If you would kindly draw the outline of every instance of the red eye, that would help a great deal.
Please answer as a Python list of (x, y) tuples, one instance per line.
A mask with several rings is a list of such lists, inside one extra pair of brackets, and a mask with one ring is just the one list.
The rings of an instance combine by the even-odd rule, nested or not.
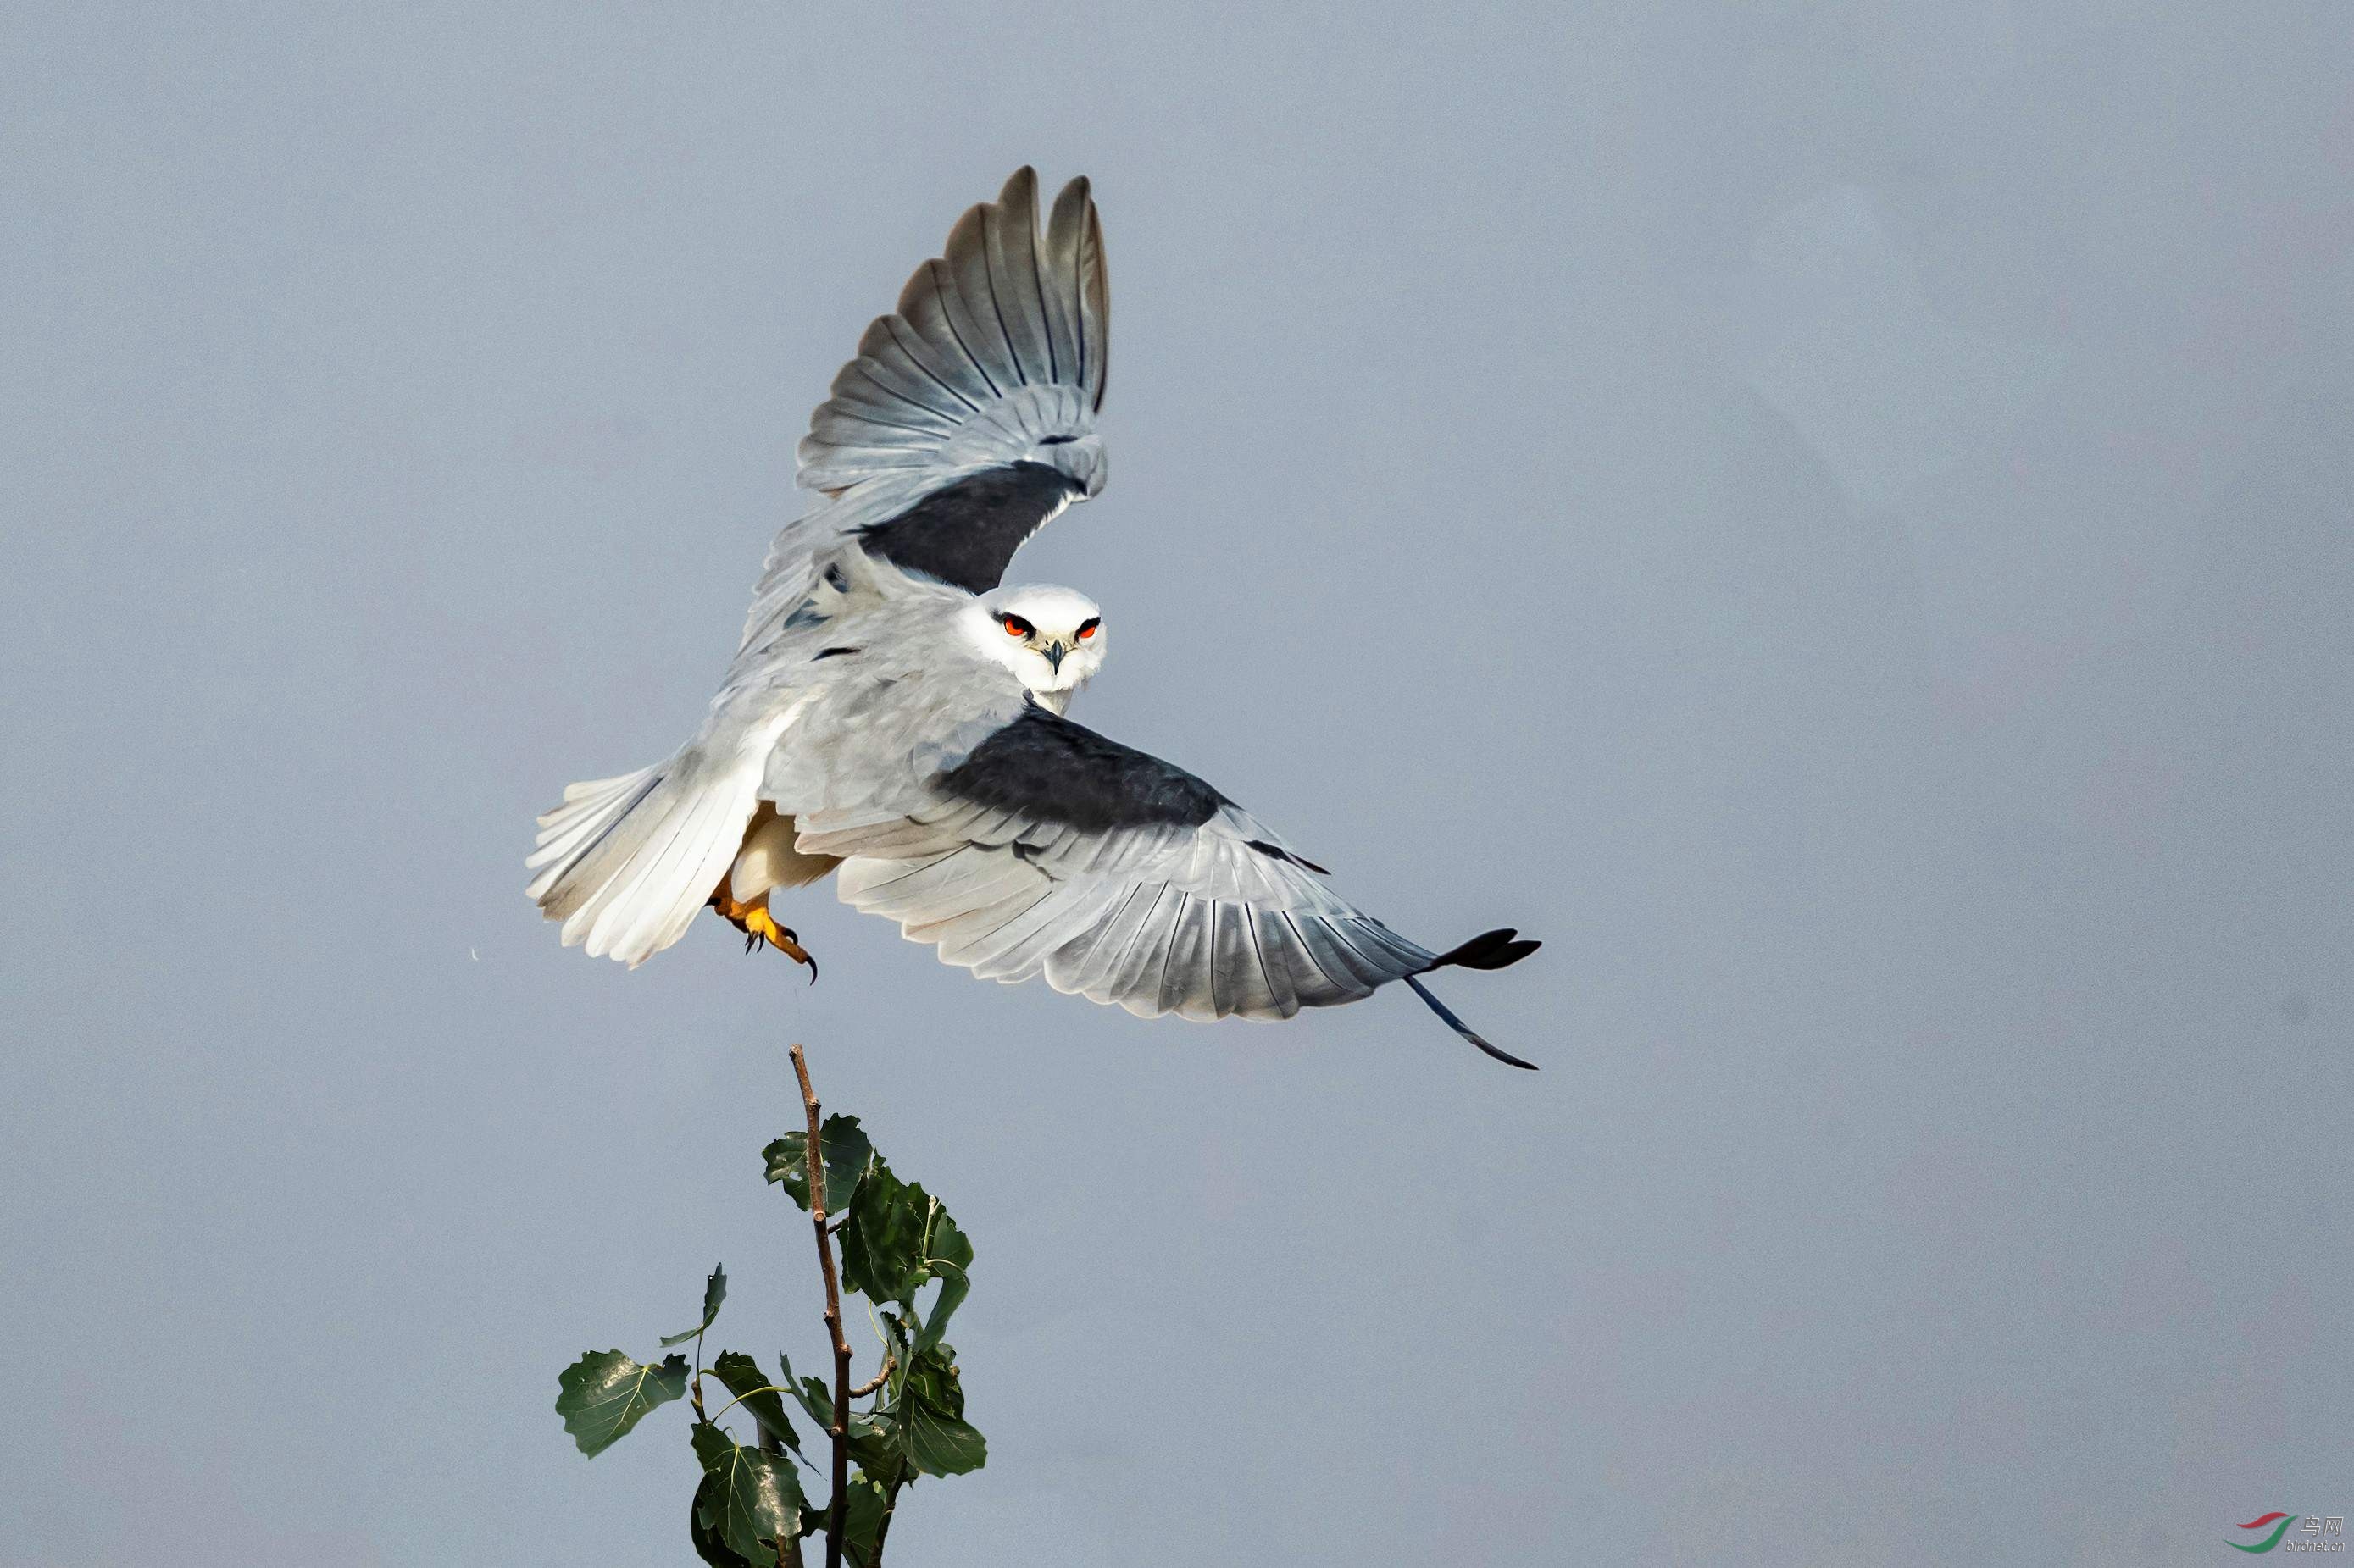
[(1091, 639), (1099, 628), (1099, 619), (1091, 618), (1079, 627), (1076, 633), (1078, 640), (1085, 641)]
[(1007, 635), (1019, 638), (1028, 636), (1031, 632), (1032, 629), (1028, 623), (1018, 617), (1008, 615), (1002, 618), (1003, 628)]

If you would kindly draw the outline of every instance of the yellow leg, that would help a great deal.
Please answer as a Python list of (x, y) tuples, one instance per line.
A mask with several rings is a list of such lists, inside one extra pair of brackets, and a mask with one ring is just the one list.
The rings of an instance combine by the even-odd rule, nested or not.
[(765, 898), (756, 903), (738, 903), (730, 897), (724, 884), (709, 902), (716, 913), (747, 934), (746, 949), (748, 953), (764, 945), (770, 946), (810, 969), (812, 983), (817, 976), (817, 966), (812, 957), (799, 944), (796, 934), (777, 923), (767, 908)]

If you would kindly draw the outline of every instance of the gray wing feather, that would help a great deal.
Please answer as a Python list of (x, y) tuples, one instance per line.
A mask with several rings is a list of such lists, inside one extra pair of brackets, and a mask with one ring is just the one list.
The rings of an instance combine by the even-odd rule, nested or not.
[(915, 270), (892, 313), (873, 321), (861, 338), (857, 355), (839, 371), (799, 448), (799, 484), (823, 495), (822, 503), (779, 532), (746, 621), (731, 685), (759, 678), (779, 627), (808, 596), (820, 559), (974, 478), (1028, 464), (1061, 476), (1067, 488), (1008, 496), (1007, 550), (1072, 499), (1090, 498), (1103, 487), (1106, 465), (1094, 422), (1102, 399), (1108, 294), (1100, 222), (1084, 177), (1064, 187), (1041, 240), (1035, 175), (1025, 166), (1010, 178), (997, 201), (973, 207), (954, 225), (941, 256)]
[(889, 399), (883, 406), (898, 411), (902, 417), (943, 433), (952, 431), (976, 407), (912, 355), (895, 334), (893, 318), (885, 317), (872, 323), (861, 340), (858, 356), (838, 375), (834, 387), (835, 397), (848, 395)]
[(896, 316), (881, 318), (875, 325), (887, 332), (896, 348), (973, 412), (990, 407), (1000, 395), (966, 350), (949, 322), (933, 271), (941, 264), (936, 260), (920, 267), (902, 291)]
[[(1042, 258), (1037, 231), (1035, 175), (1026, 165), (1009, 179), (998, 201), (968, 208), (951, 230), (942, 256), (919, 267), (900, 296), (896, 313), (873, 323), (801, 443), (801, 484), (831, 492), (917, 462), (949, 468), (1020, 461), (1030, 447), (1052, 439), (1062, 445), (1089, 434), (1101, 399), (1102, 343), (1108, 300), (1098, 221), (1085, 179), (1073, 180), (1056, 202), (1055, 217), (1073, 234), (1051, 236)], [(929, 417), (908, 419), (874, 398), (879, 390)], [(1076, 342), (1068, 357), (1057, 348), (1058, 318)]]
[[(910, 715), (902, 730), (868, 705), (844, 703), (840, 736), (825, 736), (839, 767), (877, 786), (854, 803), (829, 801), (771, 769), (770, 796), (797, 816), (802, 852), (841, 857), (840, 895), (854, 906), (897, 920), (909, 938), (934, 944), (944, 960), (1009, 983), (1043, 976), (1053, 986), (1149, 1016), (1286, 1018), (1305, 1008), (1361, 1000), (1379, 985), (1423, 971), (1436, 957), (1352, 908), (1288, 851), (1275, 832), (1191, 774), (1030, 705), (954, 727), (953, 741), (922, 742), (916, 733), (944, 721), (943, 708)], [(928, 758), (924, 767), (893, 771), (890, 756)], [(876, 702), (913, 701), (893, 685)]]
[(1045, 250), (1047, 273), (1051, 278), (1076, 280), (1076, 289), (1049, 288), (1048, 322), (1061, 346), (1061, 375), (1075, 376), (1090, 410), (1100, 409), (1107, 380), (1108, 296), (1099, 218), (1084, 181), (1072, 181), (1057, 197), (1049, 219)]
[[(907, 938), (934, 946), (943, 960), (1007, 984), (1043, 977), (1052, 987), (1150, 1017), (1287, 1019), (1305, 1008), (1348, 1003), (1447, 964), (1499, 969), (1535, 947), (1507, 929), (1487, 933), (1442, 956), (1404, 938), (1342, 899), (1271, 829), (1194, 776), (1039, 707), (979, 663), (961, 676), (921, 650), (938, 652), (909, 619), (907, 637), (869, 640), (901, 651), (913, 663), (870, 671), (845, 660), (841, 683), (799, 721), (795, 744), (772, 753), (761, 793), (797, 821), (797, 849), (841, 861), (836, 887), (845, 904), (896, 921)], [(1458, 1034), (1494, 1050), (1443, 1012)], [(916, 615), (886, 604), (880, 615)]]
[(1013, 359), (1016, 373), (1023, 385), (1049, 385), (1056, 379), (1056, 356), (1053, 354), (1044, 288), (1038, 270), (1035, 176), (1026, 169), (1014, 175), (994, 209), (984, 214), (983, 227), (989, 286), (996, 307), (997, 319)]
[(1148, 1016), (1286, 1018), (1305, 1008), (1358, 1001), (1380, 985), (1426, 970), (1436, 956), (1354, 910), (1307, 871), (1252, 845), (1273, 842), (1268, 830), (1235, 807), (1194, 829), (1162, 825), (1091, 832), (1060, 830), (999, 809), (935, 802), (923, 818), (860, 824), (847, 813), (802, 816), (800, 846), (806, 853), (846, 856), (838, 885), (845, 903), (898, 921), (908, 938), (936, 945), (943, 960), (1010, 983), (1043, 976), (1052, 987)]
[[(964, 212), (950, 232), (942, 258), (931, 265), (936, 287), (952, 333), (997, 396), (1002, 397), (1027, 384), (1013, 356), (989, 273), (986, 232), (989, 216), (979, 204)], [(1012, 197), (1013, 182), (1009, 182), (1008, 197)]]

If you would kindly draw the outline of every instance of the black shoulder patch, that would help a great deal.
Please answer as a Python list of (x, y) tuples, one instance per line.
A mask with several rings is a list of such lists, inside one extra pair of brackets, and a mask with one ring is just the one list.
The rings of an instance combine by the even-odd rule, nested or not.
[(899, 515), (859, 531), (863, 547), (907, 571), (922, 573), (977, 595), (998, 587), (1015, 551), (1043, 523), (1079, 493), (1079, 485), (1057, 470), (1041, 463), (1023, 461), (984, 471), (933, 493)]
[(1023, 816), (1032, 821), (1096, 832), (1146, 826), (1199, 827), (1229, 802), (1219, 791), (1187, 771), (1033, 705), (986, 739), (959, 766), (938, 776), (936, 786), (950, 798)]

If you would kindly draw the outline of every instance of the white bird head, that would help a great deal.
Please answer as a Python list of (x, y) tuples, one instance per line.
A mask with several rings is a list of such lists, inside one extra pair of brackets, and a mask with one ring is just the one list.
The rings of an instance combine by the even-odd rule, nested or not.
[(1086, 596), (1069, 588), (1047, 584), (993, 589), (960, 611), (960, 623), (968, 638), (990, 659), (1009, 670), (1045, 705), (1059, 715), (1074, 694), (1100, 669), (1108, 642), (1098, 605)]

